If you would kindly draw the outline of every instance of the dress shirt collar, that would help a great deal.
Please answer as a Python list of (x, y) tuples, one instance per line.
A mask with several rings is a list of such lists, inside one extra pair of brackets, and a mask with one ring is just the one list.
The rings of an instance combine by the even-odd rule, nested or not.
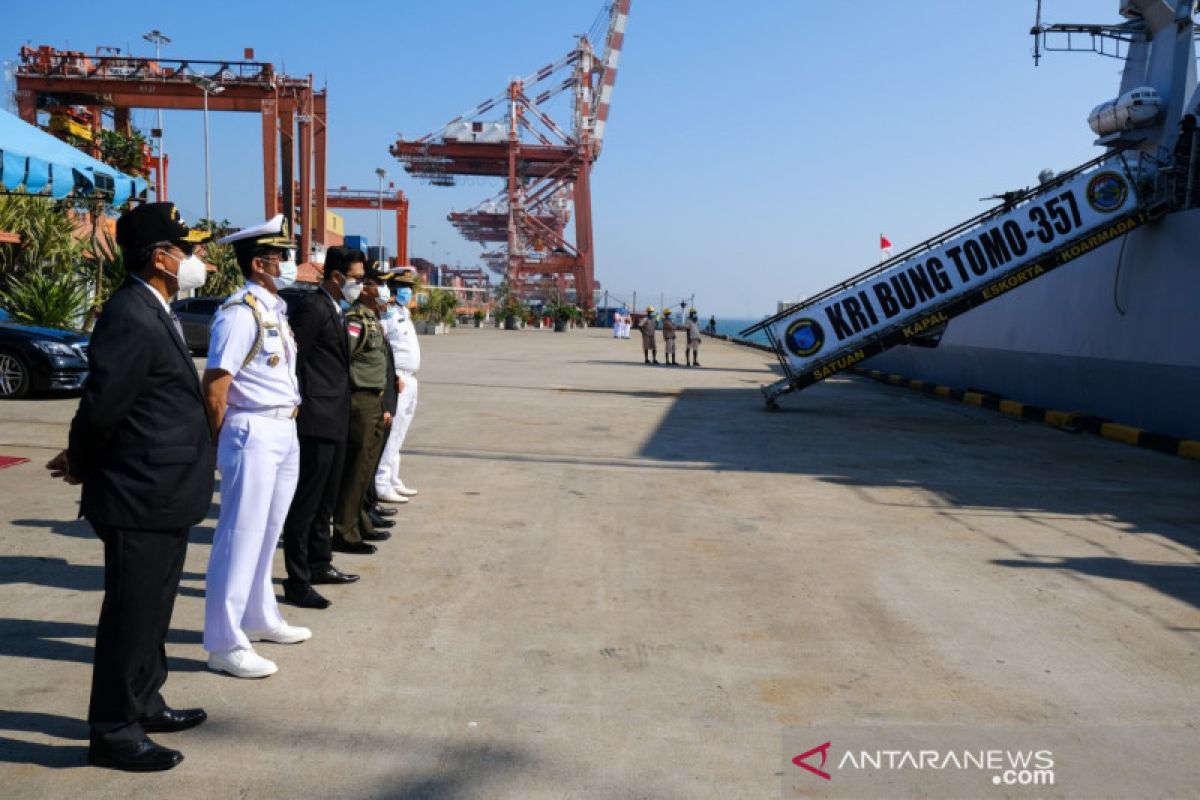
[(131, 273), (130, 276), (144, 287), (157, 299), (169, 316), (173, 313), (166, 300), (160, 292), (146, 281), (137, 275)]
[(282, 298), (272, 294), (269, 290), (257, 283), (248, 280), (245, 285), (248, 292), (254, 295), (258, 301), (270, 310), (277, 312), (286, 311), (286, 303)]
[(342, 312), (342, 310), (339, 302), (332, 297), (323, 287), (317, 289), (327, 297), (332, 304), (335, 310), (340, 315)]

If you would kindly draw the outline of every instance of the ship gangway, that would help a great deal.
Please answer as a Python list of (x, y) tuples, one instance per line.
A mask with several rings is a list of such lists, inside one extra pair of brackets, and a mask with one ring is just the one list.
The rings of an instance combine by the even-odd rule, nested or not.
[(1023, 286), (1124, 235), (1171, 210), (1176, 194), (1174, 182), (1192, 170), (1164, 169), (1139, 150), (1117, 149), (1050, 179), (1036, 187), (1006, 194), (1003, 203), (879, 264), (739, 332), (743, 338), (762, 330), (774, 349), (786, 377), (762, 388), (768, 407), (774, 409), (780, 396), (812, 385), (898, 345), (935, 346), (950, 319)]

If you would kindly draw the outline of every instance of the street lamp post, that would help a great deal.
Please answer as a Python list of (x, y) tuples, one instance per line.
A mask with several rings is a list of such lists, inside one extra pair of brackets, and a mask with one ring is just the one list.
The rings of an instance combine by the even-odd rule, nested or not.
[[(156, 189), (156, 201), (165, 201), (165, 189), (164, 164), (163, 123), (162, 108), (157, 110), (158, 149), (157, 184)], [(155, 45), (155, 62), (159, 62), (162, 45), (170, 44), (171, 39), (155, 28), (150, 32), (143, 35), (143, 39)]]
[(203, 111), (204, 115), (204, 156), (205, 178), (205, 217), (211, 224), (212, 220), (211, 203), (211, 185), (209, 135), (208, 98), (210, 94), (219, 94), (224, 91), (224, 87), (207, 77), (198, 76), (192, 80), (202, 91), (204, 95)]
[(376, 238), (380, 256), (381, 263), (383, 259), (382, 226), (383, 204), (383, 180), (387, 173), (383, 168), (376, 168), (375, 173), (378, 179), (377, 231)]

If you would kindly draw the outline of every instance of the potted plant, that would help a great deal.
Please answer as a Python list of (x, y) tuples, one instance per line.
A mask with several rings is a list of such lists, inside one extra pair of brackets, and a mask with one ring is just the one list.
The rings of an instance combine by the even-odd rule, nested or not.
[(516, 330), (524, 312), (524, 307), (517, 294), (507, 281), (502, 281), (496, 288), (494, 296), (495, 319), (498, 327), (502, 325), (505, 330)]
[(447, 332), (450, 324), (455, 319), (455, 310), (459, 302), (457, 297), (453, 292), (442, 289), (432, 289), (429, 300), (426, 306), (428, 310), (425, 322), (425, 333), (431, 335), (439, 335)]
[(477, 309), (473, 314), (474, 327), (481, 328), (486, 318), (486, 313), (481, 309)]
[(446, 333), (448, 319), (453, 316), (454, 309), (457, 305), (457, 298), (450, 292), (435, 288), (430, 288), (413, 315), (418, 321), (417, 329), (419, 334), (432, 335), (438, 335)]

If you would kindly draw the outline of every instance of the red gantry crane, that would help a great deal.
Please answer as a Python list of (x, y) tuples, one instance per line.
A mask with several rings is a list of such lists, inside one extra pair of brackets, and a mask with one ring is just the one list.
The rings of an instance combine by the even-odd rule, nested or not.
[[(300, 234), (302, 256), (306, 261), (313, 241), (324, 242), (326, 209), (326, 91), (314, 89), (311, 75), (298, 79), (276, 73), (272, 64), (253, 61), (253, 50), (245, 50), (245, 61), (214, 61), (146, 58), (127, 55), (87, 56), (81, 52), (23, 46), (16, 72), (16, 95), (19, 116), (34, 125), (38, 110), (81, 106), (98, 121), (100, 108), (112, 108), (117, 128), (126, 135), (130, 132), (129, 111), (134, 108), (150, 108), (249, 112), (261, 114), (264, 175), (264, 212), (268, 218), (282, 211)], [(315, 205), (293, 202), (293, 172), (298, 165), (300, 197), (315, 196)], [(158, 199), (166, 199), (165, 174), (157, 177)]]
[[(549, 279), (564, 288), (566, 276), (571, 276), (577, 305), (592, 308), (595, 283), (590, 182), (591, 169), (601, 151), (631, 0), (611, 0), (602, 10), (592, 34), (581, 36), (575, 50), (523, 80), (513, 80), (503, 92), (417, 140), (398, 139), (389, 149), (410, 174), (433, 185), (454, 186), (456, 176), (500, 177), (506, 184), (497, 197), (469, 211), (449, 214), (449, 219), (469, 241), (504, 245), (484, 258), (495, 268), (501, 268), (510, 284), (526, 294)], [(543, 108), (549, 100), (569, 90), (573, 91), (573, 119), (569, 126), (560, 125)], [(485, 121), (483, 116), (498, 108), (505, 108), (503, 121)], [(565, 234), (573, 205), (574, 236), (571, 242)], [(594, 43), (603, 32), (603, 53), (597, 57)], [(549, 87), (531, 96), (535, 86)]]
[[(396, 237), (397, 243), (394, 264), (401, 265), (408, 265), (408, 228), (409, 201), (402, 190), (396, 190), (394, 194), (384, 194), (374, 190), (354, 190), (342, 185), (339, 189), (328, 191), (325, 197), (325, 207), (332, 209), (371, 210), (381, 209), (395, 212)], [(299, 199), (304, 196), (296, 188), (297, 205), (296, 212), (300, 212)], [(281, 195), (279, 201), (282, 207), (284, 200)], [(389, 184), (389, 190), (395, 187)], [(317, 201), (314, 195), (314, 206)]]

